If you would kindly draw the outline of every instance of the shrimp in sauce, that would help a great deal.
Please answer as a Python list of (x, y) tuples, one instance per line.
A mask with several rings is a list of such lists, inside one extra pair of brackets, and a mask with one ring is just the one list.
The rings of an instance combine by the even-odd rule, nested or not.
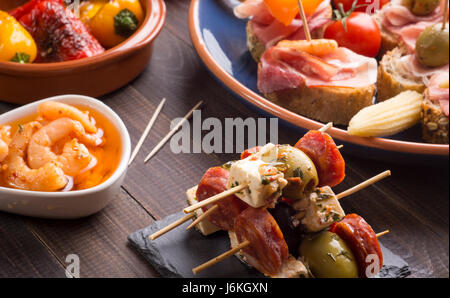
[(113, 125), (102, 115), (97, 111), (83, 107), (77, 107), (57, 102), (50, 101), (40, 104), (35, 114), (7, 125), (0, 126), (0, 186), (37, 191), (63, 191), (84, 189), (93, 187), (103, 182), (111, 176), (119, 163), (120, 151), (120, 137)]

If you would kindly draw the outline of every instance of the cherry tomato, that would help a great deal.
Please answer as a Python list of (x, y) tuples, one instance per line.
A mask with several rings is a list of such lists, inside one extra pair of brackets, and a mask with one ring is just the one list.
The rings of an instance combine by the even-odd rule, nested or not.
[[(385, 5), (391, 1), (389, 0), (356, 0), (357, 2), (356, 6), (358, 6), (355, 10), (355, 11), (364, 12), (371, 14), (375, 13), (376, 11), (380, 9)], [(353, 4), (355, 0), (333, 0), (333, 4), (337, 9), (338, 7), (341, 2), (345, 11), (349, 11), (352, 7)]]
[[(264, 0), (267, 7), (271, 13), (275, 18), (286, 26), (290, 25), (299, 12), (299, 7), (298, 0)], [(302, 0), (302, 4), (306, 15), (311, 16), (323, 0)]]
[(332, 39), (336, 40), (339, 46), (347, 48), (359, 54), (370, 57), (375, 57), (379, 51), (381, 43), (381, 39), (380, 30), (378, 26), (371, 16), (365, 13), (359, 12), (353, 12), (346, 20), (345, 18), (346, 29), (341, 20), (336, 20), (327, 27), (325, 31), (324, 37), (328, 39)]

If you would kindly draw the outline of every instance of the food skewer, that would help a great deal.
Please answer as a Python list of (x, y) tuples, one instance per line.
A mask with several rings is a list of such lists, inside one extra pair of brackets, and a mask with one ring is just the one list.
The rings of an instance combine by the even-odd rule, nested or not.
[(143, 143), (147, 137), (153, 125), (161, 111), (165, 103), (166, 99), (164, 97), (153, 114), (147, 126), (137, 144), (131, 156), (130, 160), (128, 164), (129, 165), (132, 163), (140, 149)]
[(203, 101), (200, 101), (191, 109), (175, 127), (160, 141), (148, 155), (145, 159), (144, 162), (145, 163), (149, 161), (160, 149), (178, 130), (192, 115), (195, 110), (202, 105)]
[[(235, 247), (216, 257), (192, 269), (193, 274), (197, 274), (202, 271), (216, 264), (233, 255), (238, 252), (242, 249), (250, 245), (251, 243), (250, 241), (246, 240)], [(376, 234), (377, 238), (381, 237), (389, 233), (389, 229), (384, 231)]]
[[(244, 184), (228, 189), (228, 190), (214, 196), (190, 206), (183, 209), (184, 213), (190, 213), (200, 208), (210, 204), (216, 202), (229, 196), (230, 195), (237, 193), (243, 190), (248, 187), (248, 184)], [(386, 171), (381, 173), (353, 187), (341, 193), (336, 196), (338, 200), (350, 195), (371, 185), (391, 175), (390, 169)]]

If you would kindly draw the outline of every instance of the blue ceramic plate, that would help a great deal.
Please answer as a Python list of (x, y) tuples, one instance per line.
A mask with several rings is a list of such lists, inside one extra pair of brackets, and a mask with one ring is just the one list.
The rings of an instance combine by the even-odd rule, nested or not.
[[(245, 27), (247, 21), (238, 19), (233, 15), (232, 7), (239, 2), (235, 0), (192, 0), (189, 15), (189, 27), (192, 40), (197, 52), (208, 69), (221, 83), (239, 98), (259, 111), (266, 116), (274, 116), (282, 119), (284, 123), (303, 133), (307, 130), (320, 128), (324, 124), (307, 118), (274, 104), (260, 95), (257, 89), (257, 65), (252, 58), (247, 48)], [(419, 125), (406, 131), (388, 138), (364, 138), (347, 135), (346, 130), (334, 127), (327, 132), (334, 138), (345, 144), (346, 152), (367, 156), (377, 159), (428, 164), (448, 160), (449, 146), (424, 143), (421, 139), (421, 129)]]

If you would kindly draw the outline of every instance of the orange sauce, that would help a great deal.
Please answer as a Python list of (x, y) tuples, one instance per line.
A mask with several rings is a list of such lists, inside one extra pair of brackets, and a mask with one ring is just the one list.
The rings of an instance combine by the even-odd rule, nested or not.
[[(73, 187), (70, 189), (71, 191), (91, 188), (100, 184), (107, 180), (116, 170), (120, 161), (121, 155), (121, 142), (119, 133), (111, 122), (99, 112), (88, 107), (72, 105), (84, 112), (88, 112), (90, 116), (95, 122), (97, 128), (103, 130), (103, 141), (102, 145), (96, 147), (85, 144), (92, 156), (94, 156), (97, 162), (94, 167), (73, 177), (68, 177), (73, 179)], [(0, 124), (0, 127), (8, 125), (10, 126), (11, 138), (18, 131), (23, 124), (33, 121), (37, 119), (37, 114), (33, 114), (10, 123)], [(51, 148), (55, 154), (61, 154), (62, 148), (64, 144), (69, 139), (63, 139)], [(0, 169), (0, 186), (7, 187), (12, 187), (4, 181), (2, 172)]]

